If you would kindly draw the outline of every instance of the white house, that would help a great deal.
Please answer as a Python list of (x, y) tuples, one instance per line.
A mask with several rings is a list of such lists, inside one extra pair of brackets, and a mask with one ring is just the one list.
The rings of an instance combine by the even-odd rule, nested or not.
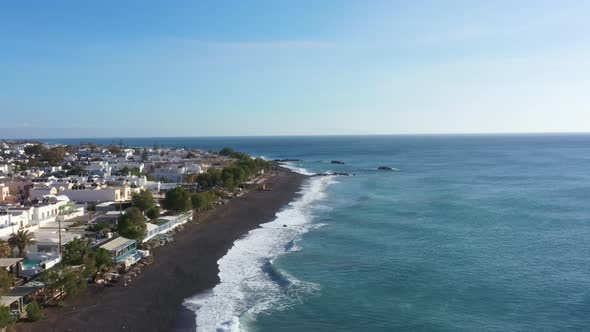
[(64, 195), (57, 196), (50, 195), (42, 198), (44, 199), (34, 206), (32, 217), (30, 223), (42, 226), (47, 223), (56, 221), (62, 207), (70, 203), (70, 199)]
[(92, 162), (84, 167), (90, 174), (104, 176), (110, 176), (112, 171), (112, 167), (110, 166), (108, 162), (100, 161), (95, 161), (97, 162)]
[(0, 239), (5, 240), (9, 238), (12, 233), (21, 228), (30, 226), (30, 222), (34, 211), (34, 207), (7, 207), (0, 210)]
[(163, 234), (174, 229), (175, 228), (192, 220), (194, 212), (190, 211), (185, 213), (177, 215), (171, 216), (163, 216), (154, 221), (146, 223), (147, 227), (147, 235), (142, 242), (146, 242), (153, 238), (159, 234)]
[(139, 192), (139, 188), (121, 187), (80, 186), (70, 189), (62, 191), (58, 194), (67, 196), (71, 200), (84, 203), (89, 202), (124, 201), (130, 200), (133, 193)]
[(139, 172), (143, 172), (146, 165), (142, 162), (130, 161), (124, 160), (126, 161), (119, 161), (110, 165), (112, 168), (112, 172), (117, 172), (122, 169), (126, 167), (129, 169), (131, 169), (135, 168), (139, 169)]
[(61, 230), (61, 235), (59, 229), (38, 229), (33, 232), (34, 233), (35, 243), (27, 246), (26, 250), (31, 253), (59, 252), (59, 248), (60, 238), (61, 236), (61, 242), (62, 248), (66, 244), (81, 236), (80, 234), (69, 232), (64, 229)]

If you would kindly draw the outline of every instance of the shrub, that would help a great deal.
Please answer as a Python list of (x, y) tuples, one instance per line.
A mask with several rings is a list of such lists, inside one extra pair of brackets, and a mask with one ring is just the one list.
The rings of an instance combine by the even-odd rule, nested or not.
[(160, 208), (156, 206), (146, 212), (146, 216), (151, 220), (155, 220), (156, 219), (160, 216)]
[(26, 311), (28, 320), (34, 322), (43, 319), (45, 315), (42, 307), (36, 302), (32, 302), (26, 307)]
[(9, 309), (7, 306), (0, 306), (0, 329), (5, 328), (13, 323), (14, 323), (14, 319), (10, 316)]

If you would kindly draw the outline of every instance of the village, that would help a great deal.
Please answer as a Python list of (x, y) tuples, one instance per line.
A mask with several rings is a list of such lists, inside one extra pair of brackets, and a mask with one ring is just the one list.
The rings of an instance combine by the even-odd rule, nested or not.
[(20, 320), (36, 321), (44, 317), (44, 307), (61, 305), (65, 299), (88, 287), (126, 287), (154, 261), (151, 250), (174, 241), (174, 233), (182, 230), (185, 224), (193, 221), (197, 215), (242, 195), (249, 189), (265, 190), (265, 172), (274, 166), (270, 163), (226, 148), (218, 152), (207, 152), (196, 149), (151, 147), (130, 148), (122, 144), (101, 146), (95, 144), (65, 145), (51, 145), (27, 141), (1, 141), (0, 149), (0, 329)]

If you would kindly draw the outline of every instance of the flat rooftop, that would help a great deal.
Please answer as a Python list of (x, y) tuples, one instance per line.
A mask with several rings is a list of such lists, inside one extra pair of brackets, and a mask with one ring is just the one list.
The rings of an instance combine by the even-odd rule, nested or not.
[(17, 263), (24, 260), (23, 258), (0, 258), (0, 268), (6, 268), (16, 264)]
[(113, 239), (101, 245), (100, 248), (104, 249), (108, 251), (116, 251), (120, 249), (122, 249), (130, 245), (131, 244), (136, 242), (136, 240), (129, 239), (122, 237), (118, 237)]

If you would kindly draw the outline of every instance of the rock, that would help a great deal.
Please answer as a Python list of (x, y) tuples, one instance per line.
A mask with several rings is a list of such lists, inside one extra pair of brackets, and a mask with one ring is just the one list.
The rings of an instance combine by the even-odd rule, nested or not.
[(345, 163), (341, 161), (337, 160), (333, 160), (332, 159), (331, 164), (334, 164), (345, 165)]
[(385, 166), (380, 166), (379, 165), (378, 170), (391, 171), (399, 171), (399, 169), (391, 167)]

